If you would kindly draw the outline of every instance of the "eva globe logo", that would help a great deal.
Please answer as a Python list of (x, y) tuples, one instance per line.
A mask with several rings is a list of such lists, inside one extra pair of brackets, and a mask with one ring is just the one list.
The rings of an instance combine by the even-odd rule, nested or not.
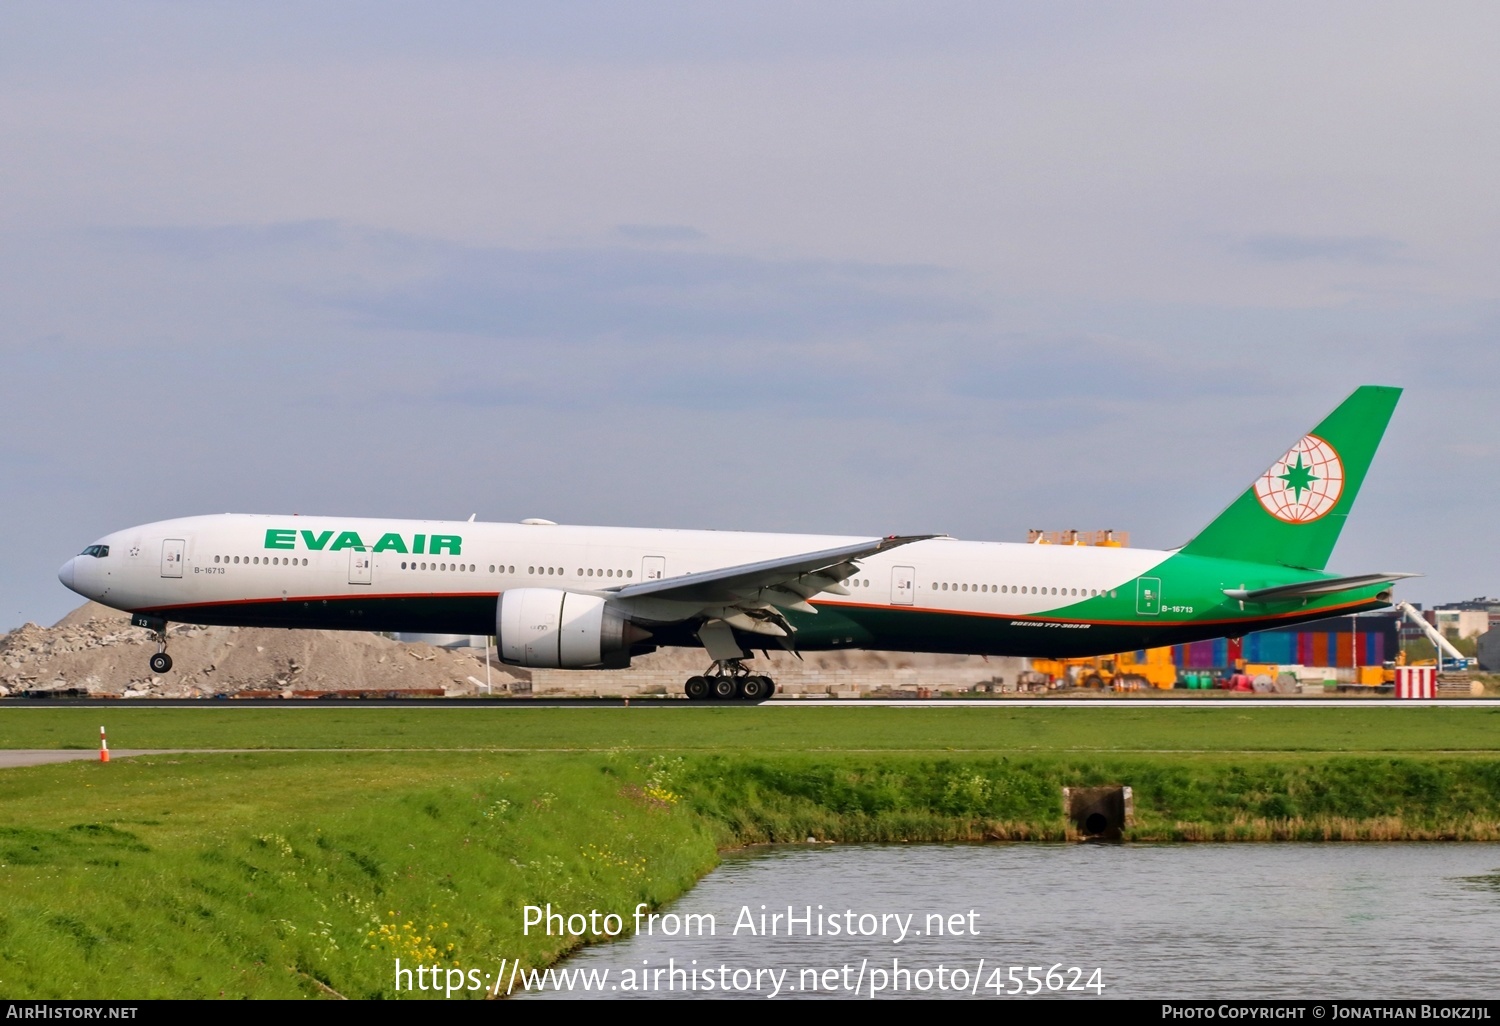
[(1342, 492), (1344, 477), (1342, 463), (1336, 451), (1325, 441), (1313, 435), (1307, 435), (1269, 468), (1255, 484), (1255, 492), (1262, 506), (1273, 516), (1287, 523), (1306, 523), (1322, 517), (1336, 505)]

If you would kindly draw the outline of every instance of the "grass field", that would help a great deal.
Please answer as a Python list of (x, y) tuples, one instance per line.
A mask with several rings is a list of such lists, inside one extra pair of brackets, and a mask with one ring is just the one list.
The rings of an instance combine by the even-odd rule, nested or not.
[(640, 901), (655, 906), (681, 894), (731, 845), (767, 841), (1065, 839), (1059, 787), (1128, 782), (1136, 795), (1135, 839), (1500, 838), (1500, 714), (1486, 709), (983, 709), (765, 708), (685, 709), (55, 708), (0, 708), (0, 747), (93, 747), (102, 717), (114, 748), (282, 748), (238, 754), (194, 753), (0, 770), (0, 995), (24, 998), (394, 996), (394, 958), (489, 974), (509, 959), (548, 964), (578, 941), (522, 933), (523, 906), (630, 913)]
[(679, 894), (714, 864), (722, 838), (712, 822), (688, 811), (669, 794), (650, 795), (650, 761), (604, 756), (403, 755), (287, 754), (145, 757), (108, 764), (77, 763), (4, 771), (0, 784), (0, 993), (8, 997), (263, 997), (392, 995), (394, 961), (494, 971), (505, 957), (546, 965), (570, 944), (566, 938), (522, 937), (522, 907), (550, 902), (559, 908), (629, 910), (642, 901), (655, 905)]

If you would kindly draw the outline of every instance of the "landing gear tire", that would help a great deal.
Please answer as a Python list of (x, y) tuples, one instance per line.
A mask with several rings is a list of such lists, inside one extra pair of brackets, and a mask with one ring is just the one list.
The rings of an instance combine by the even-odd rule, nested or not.
[(768, 698), (772, 686), (769, 678), (754, 675), (750, 675), (741, 679), (738, 686), (739, 698), (749, 702), (759, 702)]
[(689, 678), (684, 684), (684, 693), (689, 700), (738, 701), (753, 703), (763, 702), (776, 693), (776, 686), (769, 676), (750, 674), (739, 660), (715, 661), (707, 674)]
[(150, 667), (153, 673), (160, 674), (165, 674), (171, 670), (173, 663), (172, 658), (166, 652), (159, 652), (150, 656), (149, 663)]

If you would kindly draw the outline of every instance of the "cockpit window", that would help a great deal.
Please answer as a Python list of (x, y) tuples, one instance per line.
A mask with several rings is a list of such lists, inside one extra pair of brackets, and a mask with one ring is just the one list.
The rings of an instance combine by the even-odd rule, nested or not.
[(108, 545), (89, 545), (79, 554), (87, 556), (92, 556), (98, 558), (103, 558), (108, 556), (110, 550)]

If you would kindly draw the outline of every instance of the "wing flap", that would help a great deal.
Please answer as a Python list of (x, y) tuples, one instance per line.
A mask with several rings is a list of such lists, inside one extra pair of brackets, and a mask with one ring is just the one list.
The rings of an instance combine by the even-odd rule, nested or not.
[(776, 605), (773, 593), (777, 591), (793, 592), (805, 599), (820, 593), (849, 594), (838, 582), (857, 569), (857, 560), (900, 546), (942, 536), (936, 535), (894, 536), (835, 548), (628, 585), (612, 593), (617, 599), (625, 601), (644, 597), (709, 605), (737, 604), (765, 594), (764, 600)]

